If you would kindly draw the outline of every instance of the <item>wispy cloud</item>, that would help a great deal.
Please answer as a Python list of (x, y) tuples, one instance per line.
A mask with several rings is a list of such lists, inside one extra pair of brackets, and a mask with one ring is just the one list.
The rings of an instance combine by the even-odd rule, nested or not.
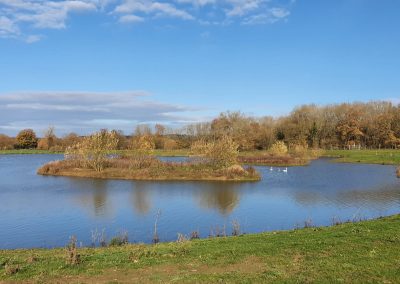
[(96, 0), (72, 0), (56, 1), (44, 0), (40, 1), (34, 0), (0, 0), (0, 37), (16, 37), (24, 39), (29, 43), (37, 41), (41, 38), (36, 35), (26, 35), (21, 32), (21, 27), (27, 24), (37, 29), (62, 29), (66, 27), (66, 20), (71, 13), (92, 11), (96, 11), (100, 3)]
[(273, 8), (267, 10), (262, 13), (253, 15), (250, 16), (245, 18), (242, 23), (248, 25), (266, 24), (270, 23), (271, 24), (284, 19), (288, 17), (291, 14), (288, 10), (280, 8)]
[(68, 20), (72, 14), (81, 13), (100, 13), (117, 19), (119, 23), (128, 24), (149, 21), (160, 18), (173, 18), (194, 21), (200, 24), (211, 23), (215, 25), (225, 25), (236, 22), (248, 24), (263, 24), (274, 23), (289, 16), (291, 7), (295, 2), (291, 0), (173, 0), (169, 1), (153, 0), (0, 0), (0, 38), (16, 38), (24, 40), (29, 43), (39, 41), (43, 36), (25, 32), (29, 30), (58, 29), (66, 29)]
[(198, 109), (191, 107), (163, 103), (152, 99), (152, 96), (145, 92), (137, 91), (133, 92), (109, 93), (85, 92), (24, 92), (8, 94), (0, 94), (0, 132), (13, 133), (24, 128), (33, 128), (40, 131), (50, 124), (58, 128), (61, 132), (74, 131), (81, 133), (87, 133), (100, 128), (112, 128), (121, 129), (130, 133), (137, 123), (150, 123), (181, 124), (196, 121), (188, 113), (192, 115)]
[(186, 20), (192, 20), (195, 18), (187, 12), (183, 10), (177, 9), (174, 5), (167, 3), (154, 1), (140, 0), (124, 0), (120, 5), (116, 6), (114, 12), (116, 13), (123, 14), (122, 18), (127, 16), (126, 13), (130, 16), (138, 16), (130, 13), (143, 13), (148, 15), (157, 16), (166, 16), (180, 18)]

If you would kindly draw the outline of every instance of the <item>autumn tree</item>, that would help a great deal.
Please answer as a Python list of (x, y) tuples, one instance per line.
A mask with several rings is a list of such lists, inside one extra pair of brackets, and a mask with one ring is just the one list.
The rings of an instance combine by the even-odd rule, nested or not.
[(37, 147), (37, 144), (38, 140), (36, 136), (36, 133), (31, 129), (25, 129), (21, 131), (20, 131), (17, 136), (16, 139), (17, 145), (16, 143), (16, 148), (23, 149), (33, 149)]
[(98, 172), (100, 172), (105, 168), (108, 157), (116, 148), (118, 144), (118, 138), (115, 132), (109, 131), (104, 129), (84, 138), (82, 142), (78, 142), (78, 143), (71, 147), (67, 148), (65, 155), (65, 160), (72, 160), (79, 161), (82, 165), (93, 169)]
[(193, 154), (203, 156), (213, 167), (218, 168), (225, 168), (237, 164), (238, 153), (238, 145), (231, 137), (227, 135), (223, 135), (217, 139), (210, 141), (201, 140), (197, 141), (193, 144), (191, 148)]
[(37, 148), (43, 150), (48, 150), (53, 147), (56, 143), (57, 138), (55, 134), (55, 128), (51, 126), (44, 131), (44, 133), (43, 138), (38, 141), (38, 143)]
[(62, 137), (61, 142), (63, 148), (65, 149), (76, 144), (81, 141), (81, 138), (76, 133), (72, 132)]
[(124, 134), (122, 130), (111, 130), (112, 133), (117, 137), (118, 141), (116, 148), (117, 150), (121, 150), (126, 149), (129, 143), (128, 140)]

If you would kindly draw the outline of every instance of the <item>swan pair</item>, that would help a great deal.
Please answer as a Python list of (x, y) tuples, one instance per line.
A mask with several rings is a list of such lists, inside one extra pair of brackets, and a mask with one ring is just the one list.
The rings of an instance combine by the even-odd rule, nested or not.
[[(284, 167), (286, 168), (282, 170), (282, 171), (287, 173), (288, 171), (287, 167)], [(270, 167), (270, 171), (273, 171), (273, 167)], [(278, 170), (279, 171), (280, 171), (279, 167)]]

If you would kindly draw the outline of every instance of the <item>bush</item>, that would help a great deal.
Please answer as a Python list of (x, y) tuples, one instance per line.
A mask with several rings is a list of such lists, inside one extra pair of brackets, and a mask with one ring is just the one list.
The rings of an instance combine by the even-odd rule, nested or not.
[(130, 163), (130, 168), (135, 169), (140, 169), (149, 167), (154, 162), (154, 158), (152, 156), (154, 152), (155, 146), (155, 142), (152, 136), (148, 134), (137, 137), (135, 137), (132, 142), (132, 151), (126, 155), (128, 156)]
[(295, 144), (291, 146), (291, 151), (295, 156), (302, 157), (307, 156), (307, 152), (308, 152), (307, 146), (296, 144)]
[(174, 150), (179, 148), (178, 144), (174, 139), (166, 138), (163, 143), (163, 149), (168, 150)]
[(288, 153), (288, 149), (284, 142), (282, 141), (278, 141), (274, 143), (269, 150), (272, 154), (277, 155), (284, 155)]
[(81, 261), (80, 254), (78, 254), (77, 245), (77, 240), (75, 236), (72, 236), (66, 248), (65, 247), (66, 257), (66, 264), (72, 265), (76, 265), (80, 263)]
[(37, 149), (42, 150), (49, 150), (49, 146), (48, 141), (46, 138), (43, 138), (39, 140), (37, 145)]
[(122, 246), (128, 244), (129, 239), (128, 238), (128, 232), (126, 231), (122, 231), (118, 233), (118, 235), (112, 238), (109, 244), (109, 246)]

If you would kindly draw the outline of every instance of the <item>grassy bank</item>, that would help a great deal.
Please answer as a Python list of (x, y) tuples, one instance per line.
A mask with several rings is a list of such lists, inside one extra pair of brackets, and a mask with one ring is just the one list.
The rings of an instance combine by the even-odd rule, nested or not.
[(22, 154), (26, 155), (31, 154), (61, 154), (64, 152), (53, 151), (47, 150), (29, 149), (21, 149), (19, 150), (0, 150), (0, 155), (4, 155), (19, 154), (23, 155)]
[(219, 282), (240, 283), (263, 282), (356, 282), (360, 283), (375, 282), (398, 283), (400, 279), (400, 215), (375, 220), (344, 224), (330, 227), (302, 229), (298, 230), (189, 241), (181, 243), (164, 243), (156, 245), (127, 245), (120, 247), (98, 248), (81, 248), (77, 250), (82, 263), (75, 265), (66, 264), (66, 254), (64, 249), (0, 250), (0, 264), (4, 267), (0, 272), (0, 280), (6, 280), (69, 283), (131, 283), (137, 281), (144, 282), (183, 282), (202, 283)]
[(101, 171), (96, 171), (90, 168), (78, 166), (73, 162), (67, 160), (51, 162), (43, 166), (38, 170), (38, 174), (44, 175), (63, 176), (92, 178), (109, 179), (140, 180), (152, 180), (201, 181), (256, 181), (260, 180), (260, 175), (252, 167), (244, 168), (238, 165), (227, 168), (214, 168), (205, 164), (186, 162), (179, 163), (169, 162), (163, 162), (156, 159), (147, 160), (143, 165), (132, 165), (136, 162), (129, 159), (109, 159), (105, 168)]
[(292, 155), (288, 155), (280, 156), (273, 155), (266, 151), (251, 151), (247, 152), (243, 152), (239, 154), (238, 161), (242, 164), (262, 166), (275, 166), (282, 167), (287, 166), (285, 167), (296, 166), (303, 166), (309, 164), (311, 158), (306, 156), (301, 157)]
[(360, 163), (380, 164), (389, 165), (400, 165), (400, 150), (389, 150), (386, 149), (382, 150), (326, 150), (322, 156), (336, 158), (335, 161), (337, 162)]

